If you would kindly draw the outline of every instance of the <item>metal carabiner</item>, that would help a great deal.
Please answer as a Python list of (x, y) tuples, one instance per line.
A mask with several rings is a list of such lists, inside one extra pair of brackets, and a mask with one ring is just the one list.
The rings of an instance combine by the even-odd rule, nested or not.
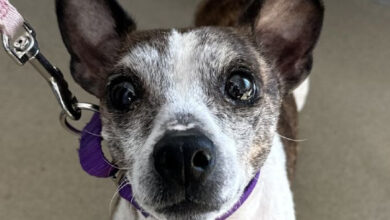
[[(69, 123), (68, 118), (69, 116), (63, 111), (62, 111), (59, 119), (62, 126), (71, 133), (76, 135), (79, 136), (82, 134), (82, 131), (78, 129)], [(99, 106), (94, 104), (86, 103), (77, 103), (76, 106), (78, 109), (87, 111), (94, 112), (94, 113), (99, 112)]]
[(11, 39), (6, 35), (2, 33), (3, 45), (8, 54), (20, 65), (23, 65), (29, 61), (33, 66), (49, 84), (54, 94), (64, 113), (73, 120), (79, 120), (81, 116), (81, 110), (77, 106), (78, 102), (76, 98), (70, 91), (61, 71), (51, 64), (43, 55), (40, 51), (36, 38), (36, 34), (32, 27), (27, 23), (25, 21), (23, 28), (24, 29), (21, 35), (15, 39)]

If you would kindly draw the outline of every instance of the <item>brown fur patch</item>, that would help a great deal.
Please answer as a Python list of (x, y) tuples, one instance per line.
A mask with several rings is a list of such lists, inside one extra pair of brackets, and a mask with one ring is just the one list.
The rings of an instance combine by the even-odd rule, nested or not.
[[(298, 114), (296, 105), (295, 100), (292, 94), (285, 97), (281, 107), (281, 111), (278, 123), (278, 133), (283, 136), (293, 140), (297, 139), (298, 131)], [(296, 165), (298, 150), (298, 143), (295, 141), (289, 140), (285, 138), (281, 137), (282, 142), (286, 153), (287, 161), (287, 165), (288, 177), (291, 185), (294, 178), (295, 169)]]
[(211, 0), (205, 0), (200, 4), (196, 13), (195, 26), (235, 26), (237, 23), (240, 17), (244, 12), (248, 4), (252, 1), (248, 0), (217, 0), (219, 1)]

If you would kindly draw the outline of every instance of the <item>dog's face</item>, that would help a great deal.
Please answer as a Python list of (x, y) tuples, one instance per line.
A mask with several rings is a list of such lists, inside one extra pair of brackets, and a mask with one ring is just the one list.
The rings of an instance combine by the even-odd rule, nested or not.
[[(207, 27), (184, 31), (173, 30), (134, 34), (128, 38), (137, 38), (122, 54), (107, 80), (102, 101), (103, 134), (109, 145), (120, 167), (129, 168), (128, 175), (138, 202), (148, 210), (170, 215), (183, 214), (180, 210), (194, 210), (191, 215), (214, 211), (229, 209), (242, 193), (245, 187), (263, 162), (269, 150), (279, 111), (280, 94), (276, 77), (270, 72), (270, 68), (252, 42), (232, 29), (212, 28)], [(175, 159), (175, 149), (184, 151), (184, 158)], [(202, 169), (199, 179), (191, 169)], [(170, 145), (171, 149), (165, 149), (162, 145)], [(159, 160), (170, 160), (170, 164)], [(194, 204), (184, 204), (185, 200)], [(182, 140), (181, 136), (191, 140)], [(193, 145), (194, 149), (186, 149)]]
[(72, 56), (71, 68), (73, 76), (80, 85), (101, 100), (101, 113), (103, 124), (103, 136), (117, 165), (125, 170), (132, 186), (135, 199), (146, 211), (159, 218), (165, 219), (203, 219), (220, 215), (228, 210), (239, 198), (250, 180), (261, 167), (270, 150), (279, 114), (282, 97), (303, 80), (311, 68), (311, 51), (317, 39), (322, 19), (322, 10), (319, 2), (307, 0), (286, 1), (282, 0), (248, 4), (237, 19), (235, 27), (200, 27), (189, 29), (180, 29), (134, 32), (135, 26), (115, 1), (96, 0), (92, 1), (63, 0), (56, 3), (60, 26), (66, 45)]

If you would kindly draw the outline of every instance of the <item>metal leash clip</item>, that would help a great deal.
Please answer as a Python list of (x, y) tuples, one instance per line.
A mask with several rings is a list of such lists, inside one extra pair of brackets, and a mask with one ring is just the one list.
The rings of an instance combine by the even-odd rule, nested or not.
[(20, 65), (24, 65), (28, 62), (32, 64), (33, 66), (49, 84), (62, 110), (60, 117), (61, 124), (67, 129), (73, 133), (80, 134), (81, 132), (72, 126), (66, 119), (77, 120), (81, 119), (81, 110), (87, 110), (96, 112), (100, 111), (97, 105), (86, 103), (78, 103), (77, 99), (70, 91), (62, 73), (59, 69), (51, 64), (43, 55), (40, 51), (36, 38), (36, 34), (32, 27), (27, 23), (25, 22), (20, 34), (15, 39), (11, 39), (6, 35), (2, 33), (3, 45), (8, 54)]
[(39, 48), (35, 39), (36, 35), (35, 31), (32, 28), (28, 23), (24, 23), (23, 28), (24, 29), (22, 34), (13, 41), (6, 34), (2, 34), (3, 41), (3, 45), (6, 51), (19, 65), (23, 65), (38, 54), (39, 52)]

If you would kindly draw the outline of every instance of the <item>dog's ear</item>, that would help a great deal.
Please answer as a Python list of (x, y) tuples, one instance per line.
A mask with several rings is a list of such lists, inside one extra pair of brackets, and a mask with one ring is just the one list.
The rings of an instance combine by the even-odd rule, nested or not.
[[(300, 84), (307, 76), (311, 70), (312, 62), (312, 51), (318, 39), (322, 26), (324, 9), (321, 0), (216, 0), (207, 0), (202, 3), (197, 15), (196, 21), (197, 25), (216, 25), (246, 27), (250, 28), (260, 50), (279, 72), (281, 80), (283, 84), (283, 92), (288, 93)], [(214, 13), (221, 11), (219, 15)], [(207, 10), (212, 10), (208, 14)]]
[(72, 75), (76, 82), (80, 84), (85, 90), (99, 97), (104, 87), (103, 84), (107, 76), (107, 68), (113, 65), (120, 46), (122, 37), (127, 33), (135, 29), (135, 24), (115, 0), (56, 0), (56, 8), (58, 21), (63, 40), (71, 56), (71, 61), (70, 66)]
[(241, 19), (241, 22), (251, 25), (257, 42), (263, 52), (273, 63), (274, 67), (278, 69), (283, 83), (284, 92), (288, 93), (298, 86), (309, 74), (312, 66), (312, 51), (317, 41), (322, 27), (324, 9), (321, 0), (266, 0), (262, 2), (255, 0)]

